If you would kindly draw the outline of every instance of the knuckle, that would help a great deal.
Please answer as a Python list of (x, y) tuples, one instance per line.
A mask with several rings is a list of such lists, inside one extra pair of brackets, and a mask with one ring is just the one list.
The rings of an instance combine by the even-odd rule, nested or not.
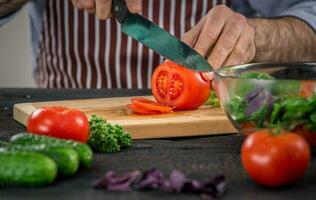
[(247, 20), (245, 16), (241, 14), (238, 13), (234, 13), (233, 16), (234, 21), (238, 24), (246, 24), (247, 22)]
[(253, 38), (254, 38), (255, 34), (255, 30), (254, 29), (252, 26), (248, 26), (248, 32), (250, 37)]
[(216, 68), (220, 67), (223, 63), (222, 59), (218, 56), (215, 56), (211, 58), (209, 62), (210, 62), (212, 66)]
[(231, 11), (227, 6), (223, 5), (218, 5), (213, 8), (213, 9), (215, 13), (220, 13), (225, 14), (230, 12)]
[(209, 15), (207, 15), (213, 18), (211, 19), (217, 20), (215, 19), (220, 19), (224, 17), (226, 17), (230, 15), (232, 11), (227, 7), (223, 5), (219, 5), (217, 6), (216, 6), (212, 9), (209, 11)]
[(209, 40), (205, 42), (212, 42), (216, 41), (218, 37), (214, 31), (208, 29), (207, 34), (206, 32), (206, 36), (207, 38), (205, 39)]
[(95, 7), (94, 2), (93, 0), (87, 0), (85, 6), (85, 8), (90, 10), (94, 9), (94, 5)]
[(222, 40), (220, 44), (219, 43), (220, 47), (220, 50), (223, 52), (231, 52), (232, 48), (233, 50), (233, 45), (234, 45), (232, 41), (229, 36), (226, 36), (226, 38)]
[(225, 49), (221, 48), (219, 49), (218, 49), (216, 53), (211, 57), (211, 62), (216, 66), (221, 66), (224, 61), (225, 61), (227, 54)]
[(251, 45), (253, 46), (250, 48), (250, 55), (248, 60), (249, 62), (253, 60), (256, 54), (256, 49), (255, 45)]
[(199, 46), (196, 46), (194, 49), (200, 54), (203, 56), (206, 55), (207, 51), (203, 48)]
[(234, 50), (237, 57), (245, 57), (247, 55), (246, 48), (240, 45), (236, 46)]

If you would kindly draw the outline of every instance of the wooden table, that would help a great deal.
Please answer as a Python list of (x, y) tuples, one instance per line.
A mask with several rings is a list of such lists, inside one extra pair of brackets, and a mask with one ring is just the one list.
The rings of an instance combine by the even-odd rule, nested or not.
[[(208, 176), (218, 174), (224, 174), (228, 181), (227, 192), (222, 199), (254, 199), (258, 200), (263, 199), (302, 199), (306, 200), (311, 199), (316, 199), (316, 169), (315, 152), (313, 152), (313, 157), (311, 165), (305, 176), (299, 182), (294, 185), (278, 189), (268, 189), (257, 185), (250, 180), (243, 170), (240, 160), (240, 147), (244, 137), (236, 135), (182, 138), (172, 139), (136, 140), (132, 148), (116, 154), (95, 154), (93, 164), (90, 169), (80, 171), (75, 177), (58, 180), (53, 184), (47, 187), (30, 189), (28, 188), (0, 188), (0, 199), (65, 199), (69, 200), (74, 199), (127, 199), (131, 200), (146, 199), (200, 199), (199, 195), (177, 194), (170, 194), (159, 191), (148, 191), (140, 192), (136, 191), (125, 193), (106, 192), (102, 190), (96, 190), (92, 188), (93, 182), (109, 170), (115, 170), (119, 172), (124, 172), (137, 169), (143, 171), (155, 167), (161, 169), (164, 173), (168, 174), (172, 169), (176, 168), (182, 171), (190, 177), (199, 179)], [(12, 108), (13, 104), (22, 102), (56, 100), (80, 98), (112, 97), (119, 96), (144, 95), (150, 94), (148, 90), (54, 90), (32, 89), (8, 89), (2, 88), (0, 91), (0, 139), (6, 140), (12, 135), (19, 132), (25, 131), (25, 127), (13, 120), (12, 113)]]

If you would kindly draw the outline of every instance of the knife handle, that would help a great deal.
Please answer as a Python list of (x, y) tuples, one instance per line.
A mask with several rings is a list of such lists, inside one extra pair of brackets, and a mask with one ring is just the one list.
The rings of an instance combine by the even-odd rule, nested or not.
[(112, 3), (112, 14), (117, 18), (118, 22), (122, 23), (129, 12), (129, 11), (126, 5), (125, 0), (113, 0)]

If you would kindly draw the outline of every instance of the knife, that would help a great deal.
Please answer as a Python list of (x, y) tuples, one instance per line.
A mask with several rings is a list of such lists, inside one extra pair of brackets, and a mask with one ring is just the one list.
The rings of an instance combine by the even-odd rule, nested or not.
[(126, 34), (131, 37), (140, 42), (157, 53), (165, 57), (170, 60), (182, 65), (187, 68), (194, 70), (203, 71), (213, 71), (213, 69), (206, 59), (193, 49), (189, 46), (181, 41), (177, 38), (147, 19), (142, 16), (138, 14), (134, 14), (129, 11), (124, 0), (112, 0), (112, 13), (121, 24), (121, 30)]

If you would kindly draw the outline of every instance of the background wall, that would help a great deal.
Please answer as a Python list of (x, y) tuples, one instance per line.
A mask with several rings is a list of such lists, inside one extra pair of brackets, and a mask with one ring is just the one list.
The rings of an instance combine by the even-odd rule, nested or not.
[(0, 28), (0, 87), (36, 87), (32, 76), (32, 54), (31, 49), (30, 38), (29, 21), (27, 13), (27, 9), (24, 8), (18, 15), (8, 23)]

